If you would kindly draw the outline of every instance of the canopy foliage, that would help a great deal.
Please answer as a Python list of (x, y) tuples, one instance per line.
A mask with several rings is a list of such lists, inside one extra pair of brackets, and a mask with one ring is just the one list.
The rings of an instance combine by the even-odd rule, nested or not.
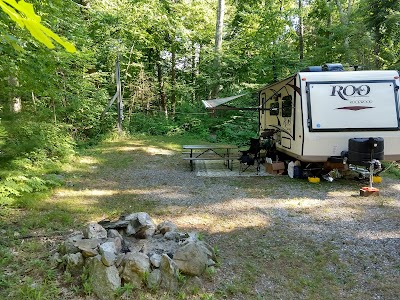
[[(288, 0), (280, 1), (226, 0), (222, 48), (219, 63), (215, 64), (214, 40), (218, 1), (194, 0), (78, 0), (30, 1), (0, 0), (0, 51), (3, 59), (0, 64), (0, 94), (2, 114), (1, 124), (3, 156), (12, 158), (42, 151), (47, 158), (54, 156), (50, 145), (30, 145), (24, 140), (41, 135), (50, 135), (47, 141), (71, 139), (70, 145), (91, 142), (116, 127), (116, 105), (104, 115), (104, 110), (115, 92), (115, 62), (118, 57), (121, 65), (122, 92), (125, 117), (123, 125), (127, 132), (144, 132), (152, 134), (180, 134), (188, 132), (208, 138), (235, 140), (254, 131), (257, 125), (256, 115), (244, 112), (227, 113), (211, 119), (202, 107), (201, 100), (209, 97), (213, 86), (220, 85), (218, 96), (223, 97), (238, 93), (256, 91), (258, 87), (289, 75), (308, 65), (319, 65), (329, 62), (339, 62), (347, 66), (358, 66), (363, 69), (400, 69), (400, 1), (358, 0)], [(23, 130), (27, 124), (44, 122), (56, 128), (52, 133), (31, 127), (29, 134)], [(256, 100), (250, 96), (242, 100), (241, 106), (254, 106)]]

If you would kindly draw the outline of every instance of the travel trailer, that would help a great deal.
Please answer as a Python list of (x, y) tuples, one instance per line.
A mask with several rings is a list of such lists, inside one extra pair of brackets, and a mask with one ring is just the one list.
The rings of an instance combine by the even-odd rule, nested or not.
[(268, 85), (259, 90), (259, 117), (260, 135), (265, 137), (264, 133), (272, 133), (275, 146), (279, 157), (285, 156), (304, 163), (324, 163), (328, 161), (344, 162), (367, 166), (372, 159), (393, 161), (400, 160), (400, 138), (399, 73), (395, 71), (343, 71), (341, 64), (328, 64), (321, 67), (310, 67), (276, 83)]

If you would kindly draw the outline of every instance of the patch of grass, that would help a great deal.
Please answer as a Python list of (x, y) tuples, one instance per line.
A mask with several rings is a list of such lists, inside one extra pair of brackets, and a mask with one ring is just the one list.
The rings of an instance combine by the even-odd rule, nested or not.
[(116, 297), (120, 297), (124, 295), (124, 294), (128, 295), (133, 293), (132, 292), (136, 289), (136, 286), (134, 284), (130, 283), (126, 283), (117, 289), (115, 293)]
[(384, 174), (393, 178), (400, 178), (400, 163), (396, 162), (383, 162), (382, 164), (384, 167), (385, 168), (382, 174)]
[(83, 293), (88, 296), (91, 296), (93, 293), (93, 279), (89, 274), (89, 269), (85, 268), (84, 268), (83, 272), (80, 277), (82, 285)]
[(20, 285), (18, 290), (15, 291), (15, 294), (13, 294), (14, 299), (35, 299), (46, 300), (57, 299), (60, 291), (53, 281), (35, 282), (31, 277), (27, 277), (25, 282)]

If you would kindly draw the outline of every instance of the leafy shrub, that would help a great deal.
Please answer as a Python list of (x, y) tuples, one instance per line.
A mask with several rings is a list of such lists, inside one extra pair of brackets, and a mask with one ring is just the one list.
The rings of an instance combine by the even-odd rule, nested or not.
[(233, 144), (240, 146), (244, 145), (248, 145), (249, 139), (253, 137), (257, 137), (257, 129), (258, 121), (254, 120), (252, 115), (236, 116), (233, 115), (227, 120), (218, 125), (214, 126), (213, 131), (215, 133), (217, 141)]
[(51, 178), (47, 179), (43, 179), (35, 176), (29, 178), (25, 176), (12, 176), (0, 181), (0, 206), (5, 205), (9, 205), (14, 204), (15, 199), (21, 196), (25, 193), (29, 193), (48, 190), (49, 189), (60, 184), (60, 182)]
[(20, 122), (14, 122), (12, 128), (8, 128), (8, 136), (6, 142), (5, 149), (6, 155), (17, 157), (25, 156), (33, 161), (37, 161), (45, 158), (56, 159), (61, 159), (73, 154), (74, 143), (65, 126), (55, 125), (51, 123), (43, 122), (22, 121)]
[(176, 135), (182, 135), (186, 133), (195, 133), (200, 135), (204, 137), (208, 135), (208, 130), (204, 126), (202, 120), (198, 118), (190, 116), (185, 116), (177, 118), (171, 119), (166, 119), (165, 116), (158, 115), (156, 116), (149, 115), (142, 113), (134, 113), (131, 118), (127, 125), (128, 131), (133, 134), (134, 133), (143, 133), (151, 135), (167, 135), (171, 136)]
[(143, 113), (137, 113), (133, 114), (131, 120), (126, 125), (130, 134), (142, 133), (152, 135), (193, 135), (197, 137), (201, 140), (206, 140), (210, 142), (225, 142), (238, 145), (243, 145), (248, 143), (250, 138), (257, 136), (257, 121), (253, 113), (248, 113), (242, 112), (238, 115), (232, 112), (226, 112), (221, 116), (210, 116), (209, 114), (191, 113), (189, 112), (185, 114), (183, 113), (178, 114), (172, 119), (167, 119), (162, 115), (151, 115)]

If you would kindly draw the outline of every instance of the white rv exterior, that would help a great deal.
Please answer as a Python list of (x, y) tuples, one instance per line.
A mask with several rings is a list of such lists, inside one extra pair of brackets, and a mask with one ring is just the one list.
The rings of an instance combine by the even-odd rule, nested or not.
[(259, 90), (259, 111), (260, 135), (264, 130), (276, 129), (275, 138), (276, 150), (304, 162), (325, 162), (330, 157), (340, 157), (343, 151), (347, 151), (349, 138), (361, 138), (380, 137), (384, 139), (384, 160), (400, 160), (400, 156), (399, 75), (398, 71), (353, 71), (327, 72), (300, 72), (295, 75), (274, 84), (269, 85)]

